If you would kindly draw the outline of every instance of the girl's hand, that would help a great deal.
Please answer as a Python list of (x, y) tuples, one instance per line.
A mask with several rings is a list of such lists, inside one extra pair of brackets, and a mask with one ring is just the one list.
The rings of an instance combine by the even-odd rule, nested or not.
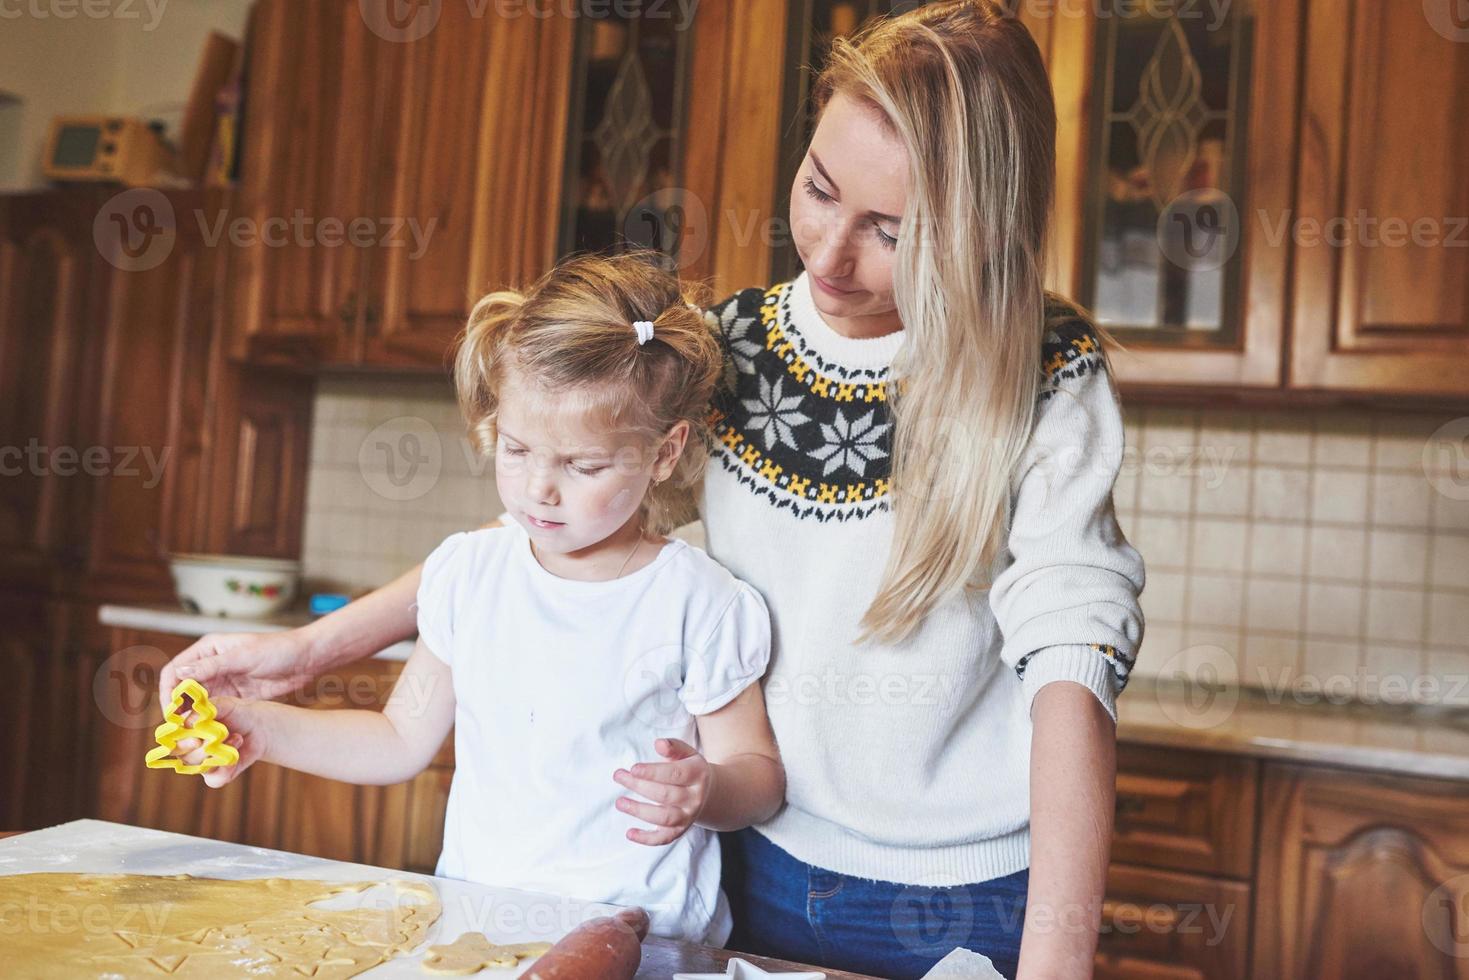
[(647, 803), (621, 796), (616, 802), (617, 809), (657, 826), (652, 830), (632, 828), (626, 832), (630, 840), (651, 846), (665, 845), (679, 838), (697, 821), (712, 793), (714, 777), (714, 767), (687, 743), (676, 739), (659, 738), (655, 744), (656, 749), (669, 763), (638, 763), (629, 770), (618, 769), (612, 778), (619, 784), (654, 802)]
[[(245, 701), (230, 697), (210, 698), (217, 710), (216, 718), (231, 731), (224, 743), (235, 747), (239, 754), (239, 760), (236, 764), (208, 770), (200, 774), (209, 788), (219, 788), (233, 781), (246, 769), (265, 755), (265, 737), (267, 728), (262, 717), (269, 709), (269, 703)], [(201, 739), (182, 739), (178, 744), (176, 754), (187, 765), (197, 765), (205, 759)], [(191, 710), (184, 717), (190, 726), (197, 722), (199, 716)]]

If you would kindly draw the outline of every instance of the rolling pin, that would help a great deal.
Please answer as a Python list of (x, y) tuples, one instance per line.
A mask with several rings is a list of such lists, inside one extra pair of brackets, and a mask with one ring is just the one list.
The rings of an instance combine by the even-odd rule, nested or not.
[(641, 941), (648, 934), (649, 918), (641, 908), (622, 910), (614, 916), (591, 919), (575, 928), (537, 960), (521, 980), (633, 980), (641, 962)]

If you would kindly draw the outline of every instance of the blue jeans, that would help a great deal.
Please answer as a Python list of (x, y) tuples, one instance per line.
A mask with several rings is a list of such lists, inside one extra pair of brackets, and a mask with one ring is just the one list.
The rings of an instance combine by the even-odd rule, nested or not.
[(852, 877), (803, 863), (752, 828), (720, 834), (723, 860), (722, 884), (732, 908), (735, 928), (727, 944), (729, 949), (898, 980), (921, 977), (950, 951), (961, 946), (988, 956), (1007, 979), (1015, 977), (1024, 918), (1029, 874), (1028, 868), (990, 881), (947, 887), (924, 887)]

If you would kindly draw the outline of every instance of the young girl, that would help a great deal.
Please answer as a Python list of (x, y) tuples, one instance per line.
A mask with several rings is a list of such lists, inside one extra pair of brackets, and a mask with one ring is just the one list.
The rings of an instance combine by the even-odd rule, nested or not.
[(527, 292), (494, 292), (476, 306), (458, 351), (455, 372), (458, 397), (477, 449), (495, 454), (497, 491), (514, 523), (453, 534), (429, 554), (417, 594), (419, 639), (383, 711), (311, 711), (278, 703), (219, 698), (219, 713), (242, 757), (237, 765), (205, 774), (208, 785), (220, 787), (260, 760), (343, 781), (382, 785), (407, 780), (426, 768), (453, 724), (457, 757), (437, 875), (647, 909), (655, 935), (722, 946), (732, 930), (715, 831), (742, 828), (772, 816), (783, 800), (784, 778), (759, 687), (770, 655), (771, 627), (763, 597), (696, 547), (660, 533), (674, 526), (670, 506), (698, 478), (706, 459), (699, 431), (721, 368), (720, 343), (675, 278), (638, 256), (576, 258), (551, 271)]

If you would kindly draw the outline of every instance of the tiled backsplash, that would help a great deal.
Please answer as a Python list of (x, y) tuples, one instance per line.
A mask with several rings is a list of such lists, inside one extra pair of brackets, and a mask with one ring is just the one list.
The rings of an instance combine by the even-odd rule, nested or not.
[[(1141, 674), (1170, 674), (1179, 669), (1268, 689), (1326, 690), (1330, 696), (1469, 702), (1469, 473), (1457, 473), (1425, 446), (1449, 416), (1384, 414), (1334, 409), (1295, 413), (1148, 408), (1128, 409), (1128, 455), (1115, 495), (1120, 523), (1147, 560), (1147, 635), (1136, 670)], [(501, 511), (489, 461), (474, 459), (447, 381), (347, 378), (324, 378), (318, 396), (309, 478), (304, 563), (309, 586), (363, 591), (384, 583), (419, 562), (446, 535), (490, 520)]]
[(320, 382), (316, 401), (308, 479), (303, 566), (308, 588), (365, 591), (382, 585), (417, 564), (449, 534), (490, 521), (501, 512), (489, 461), (481, 469), (474, 458), (448, 381), (346, 377), (326, 377)]
[(1147, 561), (1148, 582), (1142, 598), (1148, 630), (1136, 670), (1149, 674), (1216, 674), (1247, 686), (1388, 701), (1418, 700), (1469, 704), (1469, 473), (1457, 472), (1436, 432), (1453, 418), (1445, 415), (1401, 415), (1330, 409), (1290, 414), (1148, 408), (1130, 411), (1127, 464), (1114, 494), (1121, 524)]

